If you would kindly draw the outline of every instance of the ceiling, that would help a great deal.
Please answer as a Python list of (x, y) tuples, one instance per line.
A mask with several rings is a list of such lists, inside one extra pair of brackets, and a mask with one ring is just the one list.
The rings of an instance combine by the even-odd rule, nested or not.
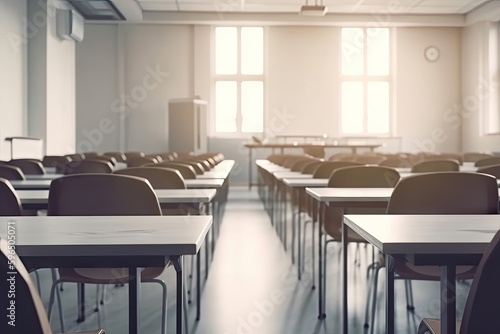
[[(323, 4), (328, 8), (328, 14), (337, 14), (341, 13), (356, 14), (378, 14), (382, 13), (397, 14), (465, 14), (471, 12), (492, 1), (488, 0), (323, 0), (309, 0), (308, 5)], [(297, 13), (302, 5), (306, 5), (306, 0), (135, 0), (144, 11), (161, 12), (165, 11), (170, 12), (201, 12), (224, 13), (232, 12), (237, 13)]]

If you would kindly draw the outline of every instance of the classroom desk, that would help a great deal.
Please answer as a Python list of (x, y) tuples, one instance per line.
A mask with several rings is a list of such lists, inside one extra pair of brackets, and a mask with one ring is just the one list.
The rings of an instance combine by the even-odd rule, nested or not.
[[(10, 181), (15, 190), (47, 190), (50, 188), (50, 184), (53, 180), (14, 180)], [(205, 179), (200, 179), (188, 179), (184, 180), (187, 188), (220, 188), (224, 183), (225, 179), (213, 179), (209, 178)]]
[(352, 153), (356, 154), (358, 149), (369, 149), (372, 153), (376, 147), (377, 148), (381, 146), (381, 144), (330, 144), (316, 145), (308, 143), (298, 144), (276, 143), (259, 144), (257, 143), (244, 143), (244, 147), (246, 147), (249, 153), (248, 158), (248, 166), (249, 174), (248, 181), (250, 191), (253, 184), (252, 170), (253, 158), (253, 149), (280, 149), (281, 154), (283, 154), (285, 149), (290, 148), (328, 148), (347, 148), (351, 149)]
[(128, 267), (131, 278), (129, 285), (129, 334), (139, 334), (140, 320), (138, 303), (140, 298), (141, 267), (163, 267), (171, 260), (177, 273), (176, 302), (176, 334), (182, 334), (183, 283), (182, 255), (197, 255), (212, 224), (212, 216), (106, 216), (102, 217), (92, 216), (28, 216), (23, 217), (0, 217), (0, 236), (5, 238), (9, 232), (7, 226), (15, 232), (17, 253), (28, 268), (51, 268), (70, 267), (91, 268)]
[[(210, 203), (216, 194), (216, 189), (154, 189), (155, 192), (158, 198), (159, 204), (172, 203)], [(23, 206), (28, 209), (41, 209), (39, 210), (47, 209), (48, 203), (49, 190), (15, 190)]]
[(342, 229), (343, 241), (343, 334), (348, 333), (347, 314), (348, 307), (347, 290), (347, 243), (344, 239), (349, 227), (385, 254), (387, 275), (386, 284), (386, 332), (390, 334), (394, 333), (394, 273), (391, 269), (392, 255), (404, 255), (408, 261), (415, 265), (431, 265), (442, 266), (441, 273), (441, 334), (456, 334), (456, 299), (456, 265), (477, 265), (494, 235), (500, 228), (500, 215), (345, 215)]
[[(156, 189), (154, 190), (160, 204), (174, 203), (181, 204), (193, 203), (208, 204), (212, 202), (212, 215), (216, 214), (213, 200), (216, 195), (216, 189)], [(46, 210), (48, 207), (48, 202), (49, 190), (17, 190), (16, 192), (23, 207), (27, 209)], [(210, 250), (213, 258), (216, 238), (216, 232), (213, 226), (211, 229), (211, 248), (209, 245), (209, 241), (205, 242), (205, 261), (206, 265), (205, 274), (206, 279), (208, 277)], [(197, 272), (197, 319), (200, 318), (201, 311), (200, 306), (200, 292), (200, 281), (199, 277), (200, 269), (198, 265)], [(78, 319), (84, 319), (83, 314), (79, 314)], [(197, 263), (199, 264), (199, 259), (197, 259)]]
[[(386, 207), (391, 197), (394, 188), (306, 188), (306, 193), (318, 201), (319, 205), (327, 205), (344, 209), (350, 207), (382, 208)], [(319, 240), (318, 267), (318, 281), (320, 298), (319, 303), (319, 318), (325, 318), (324, 310), (325, 310), (324, 302), (321, 298), (323, 289), (323, 254), (322, 233), (323, 221), (319, 218), (319, 226), (318, 230)], [(500, 188), (499, 193), (500, 196)]]
[[(328, 179), (316, 178), (318, 179), (310, 178), (286, 178), (282, 179), (283, 184), (287, 187), (291, 188), (293, 192), (295, 192), (297, 199), (298, 204), (299, 202), (297, 213), (297, 224), (292, 225), (292, 257), (295, 252), (295, 244), (293, 241), (293, 237), (296, 233), (297, 237), (297, 261), (298, 263), (297, 270), (298, 279), (301, 279), (301, 264), (302, 252), (300, 240), (301, 238), (301, 207), (300, 205), (302, 198), (303, 189), (309, 187), (326, 187), (328, 183)], [(295, 234), (295, 230), (297, 231)]]

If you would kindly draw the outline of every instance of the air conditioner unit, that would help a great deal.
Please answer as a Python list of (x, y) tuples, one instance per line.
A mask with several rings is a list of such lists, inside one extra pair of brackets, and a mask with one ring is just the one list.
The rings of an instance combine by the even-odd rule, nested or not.
[(79, 42), (83, 41), (84, 33), (84, 19), (77, 11), (68, 9), (58, 9), (56, 14), (57, 24), (57, 30), (58, 36), (62, 39), (69, 40), (73, 40)]

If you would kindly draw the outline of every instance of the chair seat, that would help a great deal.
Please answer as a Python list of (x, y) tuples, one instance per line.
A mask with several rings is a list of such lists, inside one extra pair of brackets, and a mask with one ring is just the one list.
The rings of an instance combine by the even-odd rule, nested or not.
[[(60, 268), (59, 272), (61, 280), (79, 283), (92, 283), (96, 284), (125, 283), (129, 283), (128, 268)], [(151, 279), (158, 277), (164, 271), (165, 267), (147, 267), (141, 271), (141, 280), (145, 281)]]
[[(440, 328), (440, 321), (439, 319), (427, 318), (423, 318), (421, 322), (418, 330), (418, 334), (439, 334), (441, 333)], [(458, 334), (460, 329), (461, 321), (457, 321), (456, 328), (456, 333)]]
[[(410, 263), (403, 258), (395, 258), (394, 267), (394, 271), (398, 276), (398, 278), (405, 279), (410, 279), (431, 280), (435, 281), (440, 279), (441, 273), (441, 268), (437, 266), (416, 266)], [(457, 280), (473, 279), (476, 272), (477, 267), (473, 266), (456, 266), (456, 276)]]

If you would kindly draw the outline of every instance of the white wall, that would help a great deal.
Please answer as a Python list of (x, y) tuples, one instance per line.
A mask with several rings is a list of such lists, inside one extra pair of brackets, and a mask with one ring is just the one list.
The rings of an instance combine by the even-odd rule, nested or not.
[(27, 58), (26, 27), (22, 19), (26, 18), (27, 6), (26, 0), (2, 0), (0, 3), (0, 118), (0, 160), (10, 160), (10, 144), (4, 141), (4, 137), (17, 136), (25, 136), (27, 129), (26, 121), (27, 109)]
[(140, 150), (151, 152), (168, 150), (167, 113), (168, 101), (173, 98), (193, 97), (193, 26), (185, 25), (172, 26), (164, 25), (126, 25), (124, 29), (125, 81), (125, 94), (130, 97), (131, 101), (127, 109), (126, 128), (127, 150)]
[(266, 117), (266, 130), (268, 138), (278, 135), (293, 135), (302, 134), (306, 135), (327, 133), (337, 138), (339, 131), (338, 122), (339, 34), (339, 29), (330, 27), (289, 27), (269, 27), (268, 34), (269, 41), (268, 46), (268, 111)]
[(464, 151), (499, 152), (500, 135), (483, 135), (480, 126), (481, 114), (483, 111), (483, 102), (487, 99), (489, 94), (499, 94), (498, 82), (496, 89), (487, 82), (487, 76), (484, 72), (486, 55), (484, 54), (487, 49), (487, 40), (488, 22), (479, 22), (464, 29), (462, 52), (463, 56), (462, 67), (463, 76), (462, 83), (462, 98), (460, 111), (455, 116), (456, 122), (463, 123), (463, 129), (462, 134)]
[(118, 51), (119, 45), (119, 29), (117, 25), (85, 25), (85, 39), (76, 45), (76, 151), (81, 152), (97, 151), (103, 153), (107, 151), (116, 151), (120, 149), (120, 140), (121, 126), (120, 117), (119, 80), (120, 56)]
[(45, 144), (45, 154), (52, 155), (71, 153), (75, 151), (75, 41), (61, 40), (58, 36), (56, 30), (56, 8), (69, 8), (67, 4), (54, 0), (41, 0), (28, 2), (28, 41), (29, 45), (28, 52), (28, 112), (29, 116), (28, 135), (43, 139)]
[[(75, 151), (75, 42), (68, 40), (61, 40), (57, 34), (55, 17), (49, 17), (47, 27), (47, 100), (46, 155), (54, 155), (72, 153)], [(69, 8), (69, 5), (56, 0), (49, 0), (48, 5), (60, 8)]]
[[(461, 150), (460, 127), (449, 120), (452, 108), (460, 102), (461, 96), (461, 28), (398, 28), (397, 33), (396, 100), (396, 135), (403, 137), (403, 151), (412, 151), (456, 152)], [(440, 51), (440, 58), (434, 62), (428, 62), (424, 57), (425, 48), (431, 45), (436, 46)]]
[[(117, 27), (106, 25), (87, 25), (85, 41), (77, 47), (77, 121), (77, 133), (79, 140), (85, 140), (81, 130), (96, 127), (101, 117), (108, 117), (110, 101), (123, 95), (128, 97), (124, 134), (124, 150), (139, 150), (151, 152), (168, 150), (166, 119), (168, 99), (198, 95), (210, 101), (210, 26), (172, 25), (129, 25)], [(338, 84), (339, 72), (339, 27), (271, 26), (267, 33), (268, 42), (267, 105), (266, 127), (267, 135), (327, 133), (331, 136), (339, 136)], [(407, 151), (431, 150), (436, 151), (457, 151), (461, 149), (460, 129), (450, 128), (447, 110), (461, 100), (461, 28), (398, 28), (395, 35), (397, 44), (395, 69), (396, 79), (395, 113), (396, 135), (405, 137), (401, 149)], [(247, 151), (242, 145), (243, 139), (212, 138), (209, 143), (210, 151), (222, 151), (229, 158), (236, 159), (240, 165), (235, 182), (246, 182)], [(121, 149), (114, 133), (103, 137), (102, 145), (95, 147), (97, 151)], [(423, 50), (429, 45), (436, 45), (442, 54), (437, 62), (431, 63), (424, 59)], [(162, 73), (153, 89), (145, 89), (144, 81), (153, 71)], [(121, 58), (124, 64), (121, 72), (113, 62)]]

